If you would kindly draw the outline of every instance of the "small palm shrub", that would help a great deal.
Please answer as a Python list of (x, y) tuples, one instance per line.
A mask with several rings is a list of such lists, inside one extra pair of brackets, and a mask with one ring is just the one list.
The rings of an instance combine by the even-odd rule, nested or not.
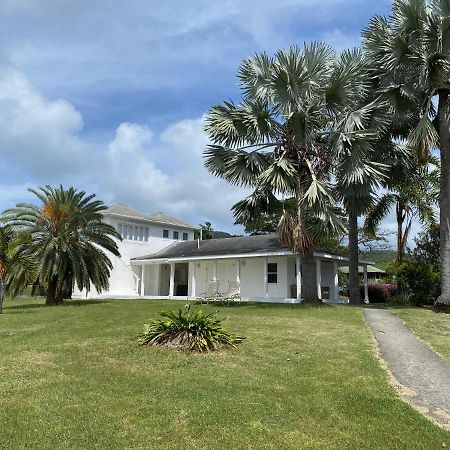
[(207, 315), (200, 309), (191, 310), (190, 304), (184, 310), (180, 308), (177, 312), (170, 310), (159, 313), (164, 319), (155, 319), (144, 325), (144, 331), (139, 339), (140, 345), (147, 345), (184, 350), (190, 352), (208, 352), (215, 351), (225, 346), (236, 347), (245, 338), (229, 332), (223, 326), (223, 319), (217, 319), (213, 313)]

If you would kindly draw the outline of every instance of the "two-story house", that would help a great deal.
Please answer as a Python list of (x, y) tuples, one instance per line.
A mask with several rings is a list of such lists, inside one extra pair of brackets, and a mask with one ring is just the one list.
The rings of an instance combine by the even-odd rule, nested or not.
[[(326, 252), (315, 251), (308, 255), (296, 255), (280, 243), (275, 235), (253, 236), (195, 241), (194, 233), (198, 227), (161, 213), (147, 215), (119, 203), (108, 208), (104, 214), (104, 221), (113, 226), (123, 238), (118, 247), (122, 257), (110, 256), (113, 266), (111, 274), (109, 291), (100, 293), (92, 291), (87, 294), (88, 298), (135, 298), (194, 299), (206, 292), (209, 281), (219, 285), (219, 292), (225, 293), (232, 282), (239, 287), (241, 300), (297, 303), (305, 299), (318, 298), (331, 302), (339, 302), (338, 267), (348, 265), (348, 258)], [(367, 301), (367, 269), (368, 261), (360, 261), (364, 273), (365, 297)], [(73, 297), (87, 297), (85, 292), (75, 292)]]

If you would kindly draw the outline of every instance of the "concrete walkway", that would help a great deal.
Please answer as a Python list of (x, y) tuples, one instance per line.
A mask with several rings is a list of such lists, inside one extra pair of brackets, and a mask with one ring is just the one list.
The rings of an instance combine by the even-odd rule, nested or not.
[(414, 335), (404, 324), (401, 320), (385, 309), (368, 309), (364, 309), (364, 315), (375, 336), (381, 356), (386, 363), (395, 380), (400, 384), (399, 388), (402, 398), (431, 419), (450, 429), (450, 364)]

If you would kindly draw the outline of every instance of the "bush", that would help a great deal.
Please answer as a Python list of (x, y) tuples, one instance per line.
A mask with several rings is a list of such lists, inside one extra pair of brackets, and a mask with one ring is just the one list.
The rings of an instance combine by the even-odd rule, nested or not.
[[(397, 291), (397, 285), (391, 284), (368, 284), (368, 295), (370, 303), (384, 303), (390, 300), (390, 299)], [(360, 286), (360, 292), (361, 298), (364, 298), (364, 286)]]
[(413, 303), (412, 299), (412, 295), (409, 293), (400, 291), (390, 298), (389, 303), (391, 305), (412, 305)]
[(440, 294), (440, 273), (434, 269), (431, 263), (417, 261), (415, 262), (409, 262), (402, 265), (397, 274), (397, 280), (401, 290), (410, 294), (412, 303), (417, 306), (426, 305), (432, 305)]
[(206, 352), (215, 351), (224, 346), (236, 347), (245, 338), (229, 332), (223, 326), (223, 319), (219, 319), (215, 318), (215, 314), (205, 314), (201, 309), (191, 310), (190, 304), (184, 310), (180, 309), (177, 311), (164, 311), (159, 314), (165, 319), (158, 319), (150, 321), (149, 324), (144, 325), (144, 331), (139, 340), (140, 344), (145, 345), (150, 345), (183, 350), (191, 352)]

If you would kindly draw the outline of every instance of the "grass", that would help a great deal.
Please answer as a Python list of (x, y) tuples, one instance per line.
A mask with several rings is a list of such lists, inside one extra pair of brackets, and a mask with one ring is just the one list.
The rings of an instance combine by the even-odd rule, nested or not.
[(397, 307), (390, 310), (401, 318), (416, 335), (428, 343), (439, 353), (450, 362), (450, 314), (438, 314), (433, 312), (431, 308)]
[(235, 307), (202, 306), (207, 311), (219, 310), (219, 315), (229, 316), (226, 325), (232, 331), (248, 337), (239, 348), (208, 355), (188, 355), (181, 352), (137, 346), (136, 337), (142, 330), (143, 323), (163, 309), (180, 306), (176, 302), (146, 301), (71, 302), (65, 307), (45, 308), (36, 300), (6, 301), (5, 315), (0, 316), (0, 439), (2, 449), (38, 448), (59, 449), (71, 448), (234, 449), (316, 449), (365, 448), (432, 449), (450, 445), (450, 434), (431, 423), (399, 399), (375, 357), (373, 337), (364, 323), (360, 308), (332, 306), (322, 308), (264, 305), (243, 305)]

